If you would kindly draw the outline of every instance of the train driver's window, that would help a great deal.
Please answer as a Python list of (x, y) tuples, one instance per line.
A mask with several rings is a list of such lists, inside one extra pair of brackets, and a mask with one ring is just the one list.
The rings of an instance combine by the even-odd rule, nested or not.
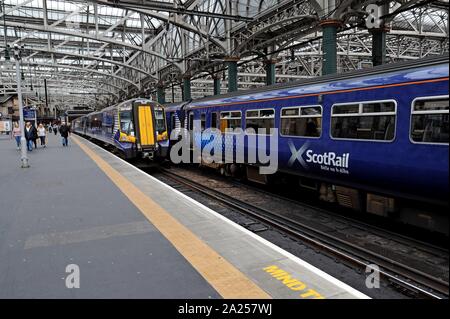
[(166, 127), (165, 114), (163, 108), (159, 107), (155, 107), (154, 109), (155, 117), (155, 130), (160, 134), (166, 131)]
[(124, 111), (120, 112), (120, 131), (128, 135), (134, 136), (134, 128), (131, 117), (131, 111)]
[(390, 141), (394, 140), (396, 123), (396, 105), (395, 101), (376, 101), (374, 102), (368, 102), (344, 104), (336, 104), (332, 106), (331, 125), (331, 137), (342, 139), (369, 140), (386, 141)]
[(261, 110), (250, 110), (246, 112), (246, 129), (248, 133), (270, 135), (271, 133), (271, 129), (275, 127), (275, 111), (272, 109), (263, 109)]
[(322, 128), (322, 106), (302, 106), (304, 107), (286, 108), (282, 109), (281, 114), (281, 135), (287, 136), (310, 137), (314, 137), (316, 138), (321, 136)]
[(414, 100), (412, 107), (411, 122), (410, 137), (413, 142), (420, 143), (439, 143), (448, 145), (449, 141), (449, 101), (448, 97), (441, 97), (421, 98)]
[(233, 111), (229, 112), (222, 112), (220, 115), (220, 129), (223, 134), (227, 129), (232, 129), (241, 128), (242, 124), (242, 115), (240, 111)]

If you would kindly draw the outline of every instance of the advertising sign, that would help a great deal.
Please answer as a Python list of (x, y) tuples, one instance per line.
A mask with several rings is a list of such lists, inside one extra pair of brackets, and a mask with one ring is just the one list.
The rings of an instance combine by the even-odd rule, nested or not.
[(11, 130), (11, 125), (10, 121), (0, 121), (0, 132), (10, 132)]

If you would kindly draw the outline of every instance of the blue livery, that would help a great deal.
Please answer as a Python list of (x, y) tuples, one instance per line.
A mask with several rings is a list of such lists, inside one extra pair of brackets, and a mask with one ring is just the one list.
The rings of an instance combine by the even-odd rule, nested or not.
[[(447, 205), (449, 188), (448, 173), (449, 145), (448, 57), (386, 66), (339, 76), (329, 76), (287, 85), (274, 86), (247, 92), (239, 92), (223, 96), (207, 98), (185, 104), (168, 105), (165, 109), (170, 131), (178, 127), (192, 129), (192, 120), (202, 121), (202, 129), (214, 127), (223, 132), (227, 128), (240, 127), (243, 131), (250, 128), (267, 130), (267, 140), (270, 135), (270, 129), (277, 129), (276, 136), (278, 143), (278, 173), (293, 175), (326, 187), (341, 187), (395, 198), (407, 198)], [(207, 134), (194, 134), (194, 147), (203, 148), (213, 139)], [(246, 152), (250, 151), (246, 142)]]

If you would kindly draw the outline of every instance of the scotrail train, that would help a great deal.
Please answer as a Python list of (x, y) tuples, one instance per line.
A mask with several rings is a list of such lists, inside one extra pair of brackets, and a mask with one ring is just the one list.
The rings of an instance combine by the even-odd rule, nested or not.
[[(236, 142), (232, 136), (223, 133), (228, 129), (260, 129), (258, 136), (265, 135), (268, 140), (275, 134), (278, 144), (277, 173), (273, 175), (261, 175), (257, 165), (230, 163), (217, 163), (209, 164), (229, 175), (240, 174), (255, 182), (266, 183), (269, 179), (282, 175), (297, 179), (300, 186), (316, 190), (320, 199), (382, 216), (393, 216), (407, 222), (448, 233), (448, 216), (421, 209), (416, 211), (401, 209), (405, 198), (448, 207), (449, 114), (448, 85), (449, 68), (448, 55), (441, 58), (393, 64), (336, 76), (329, 76), (261, 89), (201, 99), (182, 104), (172, 104), (165, 107), (166, 118), (170, 131), (182, 129), (192, 130), (195, 123), (200, 122), (200, 129), (204, 134), (192, 134), (194, 149), (201, 149), (219, 141), (210, 134), (220, 134), (222, 139), (215, 150), (222, 151), (230, 140)], [(245, 152), (253, 151), (245, 141)]]
[(81, 134), (111, 146), (115, 152), (127, 159), (140, 158), (147, 158), (151, 160), (163, 159), (167, 157), (167, 153), (169, 146), (166, 124), (163, 107), (157, 103), (147, 99), (132, 99), (107, 108), (101, 111), (92, 113), (78, 118), (72, 122), (74, 132)]

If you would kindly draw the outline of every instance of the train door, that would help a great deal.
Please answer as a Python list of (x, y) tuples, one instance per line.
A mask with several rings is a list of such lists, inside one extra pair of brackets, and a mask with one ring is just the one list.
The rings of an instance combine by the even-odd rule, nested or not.
[(154, 149), (155, 147), (156, 136), (155, 129), (155, 119), (154, 114), (152, 109), (152, 105), (146, 104), (134, 103), (133, 108), (133, 115), (135, 126), (135, 134), (137, 139), (140, 146), (143, 150), (148, 149)]

